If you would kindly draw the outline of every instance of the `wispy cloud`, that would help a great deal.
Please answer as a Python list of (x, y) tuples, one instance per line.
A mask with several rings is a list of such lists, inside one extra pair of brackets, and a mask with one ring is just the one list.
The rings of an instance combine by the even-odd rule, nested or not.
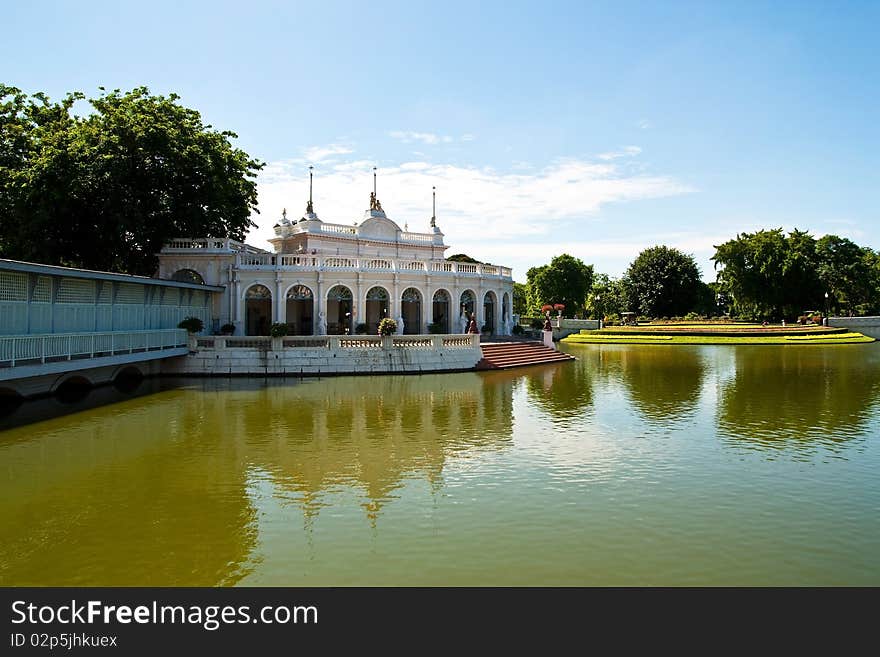
[(353, 148), (342, 144), (331, 144), (324, 146), (316, 146), (305, 149), (304, 154), (305, 161), (316, 163), (332, 160), (334, 156), (350, 154), (354, 152)]
[[(419, 161), (407, 161), (379, 169), (378, 194), (388, 215), (402, 226), (406, 222), (412, 230), (427, 231), (431, 212), (431, 187), (437, 186), (437, 220), (454, 252), (472, 250), (476, 257), (512, 265), (519, 269), (518, 277), (552, 251), (561, 234), (583, 235), (583, 222), (596, 216), (605, 205), (676, 196), (694, 191), (691, 187), (669, 176), (651, 175), (608, 161), (599, 162), (582, 159), (566, 159), (525, 170), (498, 171), (488, 167), (475, 167)], [(362, 220), (372, 186), (372, 162), (352, 159), (317, 167), (314, 192), (316, 213), (326, 222), (351, 225)], [(308, 193), (307, 161), (294, 159), (269, 163), (258, 179), (260, 214), (254, 217), (259, 227), (248, 237), (251, 243), (264, 247), (262, 240), (271, 237), (282, 208), (304, 208)], [(592, 253), (598, 248), (584, 241), (584, 253)], [(598, 251), (614, 247), (605, 243)]]
[[(396, 130), (388, 132), (389, 136), (404, 143), (412, 143), (416, 142), (428, 145), (447, 144), (455, 142), (456, 138), (448, 135), (444, 135), (428, 132), (404, 131)], [(464, 134), (457, 140), (463, 142), (473, 141), (476, 138), (471, 134)]]
[(624, 146), (621, 150), (602, 153), (597, 156), (601, 160), (607, 161), (625, 157), (633, 157), (639, 155), (643, 150), (637, 146)]
[(642, 118), (636, 122), (636, 126), (640, 129), (645, 130), (650, 129), (654, 125), (647, 119)]

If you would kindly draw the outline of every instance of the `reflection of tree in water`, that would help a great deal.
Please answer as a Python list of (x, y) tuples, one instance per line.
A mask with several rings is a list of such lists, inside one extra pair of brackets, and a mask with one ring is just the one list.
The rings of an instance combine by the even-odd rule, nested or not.
[(609, 345), (595, 351), (599, 370), (604, 376), (622, 380), (626, 386), (631, 400), (646, 420), (653, 421), (679, 420), (689, 416), (693, 413), (698, 402), (705, 375), (706, 366), (700, 351), (687, 346), (638, 345), (614, 346)]
[(863, 432), (880, 393), (880, 366), (875, 345), (844, 345), (828, 347), (814, 346), (773, 348), (769, 347), (738, 348), (735, 356), (736, 368), (735, 377), (721, 388), (717, 421), (721, 433), (764, 447), (814, 446), (818, 444), (833, 445), (849, 440)]
[(575, 419), (582, 417), (593, 407), (593, 385), (586, 361), (579, 360), (574, 362), (528, 369), (525, 377), (526, 389), (530, 398), (538, 404), (545, 412), (553, 417), (554, 421), (560, 421), (568, 418)]

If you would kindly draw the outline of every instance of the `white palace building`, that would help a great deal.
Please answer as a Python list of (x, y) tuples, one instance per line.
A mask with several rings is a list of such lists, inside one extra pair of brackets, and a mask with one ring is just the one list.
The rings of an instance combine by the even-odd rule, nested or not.
[(159, 256), (159, 278), (225, 287), (223, 294), (214, 294), (213, 332), (230, 323), (235, 326), (235, 335), (267, 335), (272, 323), (287, 323), (289, 335), (343, 335), (361, 332), (376, 336), (379, 321), (386, 316), (397, 320), (399, 334), (465, 333), (469, 316), (475, 312), (478, 329), (505, 336), (511, 333), (513, 284), (510, 267), (446, 261), (444, 236), (436, 223), (436, 210), (430, 221), (431, 233), (405, 231), (385, 214), (376, 196), (375, 189), (370, 198), (370, 206), (359, 223), (345, 225), (323, 222), (314, 211), (311, 195), (303, 218), (291, 222), (286, 215), (274, 226), (273, 253), (229, 239), (201, 238), (176, 239), (165, 245)]

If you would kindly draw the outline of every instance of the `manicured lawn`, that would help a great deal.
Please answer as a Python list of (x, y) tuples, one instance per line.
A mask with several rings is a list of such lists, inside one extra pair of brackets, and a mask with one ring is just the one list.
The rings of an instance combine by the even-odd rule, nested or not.
[[(769, 345), (816, 344), (820, 345), (865, 343), (874, 342), (873, 338), (854, 332), (820, 333), (812, 335), (787, 335), (778, 333), (766, 335), (659, 335), (649, 332), (637, 333), (628, 331), (629, 334), (609, 333), (604, 330), (598, 331), (586, 331), (568, 336), (563, 342), (571, 344), (675, 344), (708, 345), (742, 344), (753, 345)], [(643, 327), (628, 327), (636, 330)]]

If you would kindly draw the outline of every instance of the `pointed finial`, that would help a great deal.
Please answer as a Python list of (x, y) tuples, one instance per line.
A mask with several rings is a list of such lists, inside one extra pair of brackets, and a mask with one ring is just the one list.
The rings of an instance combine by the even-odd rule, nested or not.
[(436, 225), (436, 186), (432, 186), (432, 217), (430, 222), (430, 226), (435, 229)]
[(306, 210), (306, 214), (314, 214), (312, 197), (313, 177), (312, 171), (314, 166), (309, 165), (309, 176), (310, 180), (309, 185), (309, 198)]
[(287, 217), (287, 215), (286, 208), (284, 208), (282, 212), (282, 219), (286, 221)]

